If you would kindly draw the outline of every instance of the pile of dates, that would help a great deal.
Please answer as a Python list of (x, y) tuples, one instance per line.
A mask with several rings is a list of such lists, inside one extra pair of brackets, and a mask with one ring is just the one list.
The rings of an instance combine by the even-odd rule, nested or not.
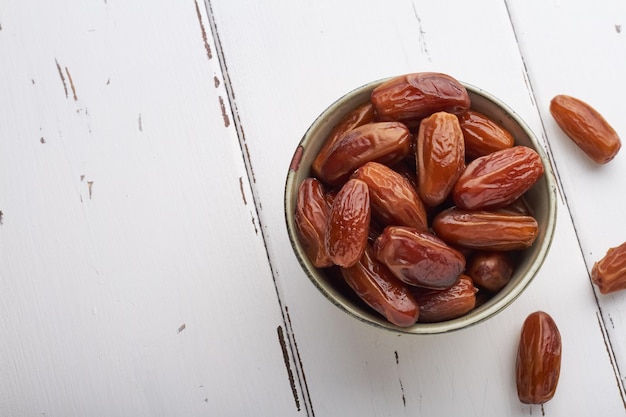
[(299, 185), (295, 216), (299, 240), (313, 266), (336, 272), (360, 299), (396, 326), (407, 327), (419, 322), (440, 322), (460, 317), (506, 286), (513, 274), (517, 255), (532, 245), (538, 235), (538, 225), (523, 196), (545, 174), (541, 159), (536, 150), (515, 144), (512, 135), (489, 117), (470, 109), (470, 98), (464, 86), (451, 76), (441, 73), (423, 72), (399, 76), (382, 83), (373, 90), (369, 101), (350, 112), (331, 132), (311, 166), (311, 175)]

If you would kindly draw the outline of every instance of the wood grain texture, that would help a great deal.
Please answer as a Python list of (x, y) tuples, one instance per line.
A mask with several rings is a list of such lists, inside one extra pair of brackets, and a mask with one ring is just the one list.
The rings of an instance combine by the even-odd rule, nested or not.
[[(576, 95), (597, 107), (621, 134), (626, 128), (619, 115), (624, 65), (624, 4), (616, 0), (598, 4), (480, 0), (473, 2), (380, 1), (258, 1), (202, 0), (135, 2), (61, 0), (57, 2), (13, 2), (0, 10), (0, 286), (0, 416), (52, 416), (338, 416), (425, 415), (429, 416), (626, 415), (623, 386), (626, 309), (622, 294), (598, 297), (587, 276), (594, 260), (625, 239), (619, 201), (624, 167), (623, 154), (602, 169), (593, 166), (558, 130), (548, 116), (549, 97), (560, 92)], [(559, 218), (551, 253), (530, 288), (507, 310), (485, 323), (456, 333), (426, 337), (398, 336), (355, 321), (325, 300), (304, 275), (289, 245), (283, 214), (283, 185), (296, 144), (315, 117), (338, 96), (369, 81), (410, 71), (442, 71), (486, 90), (513, 107), (543, 141), (557, 170), (560, 185)], [(541, 309), (551, 313), (564, 338), (561, 377), (555, 398), (543, 407), (522, 405), (515, 394), (514, 363), (521, 324), (529, 313)]]
[(207, 55), (212, 41), (205, 6), (192, 0), (158, 2), (19, 2), (1, 10), (0, 55), (4, 56), (0, 79), (0, 209), (4, 217), (0, 230), (0, 329), (4, 341), (0, 350), (0, 416), (97, 416), (298, 415), (277, 330), (284, 327), (236, 133), (225, 121), (221, 106), (227, 91), (213, 79), (223, 79), (218, 61)]
[[(481, 87), (504, 100), (545, 140), (541, 115), (527, 75), (533, 71), (526, 66), (505, 3), (495, 1), (457, 2), (445, 9), (431, 2), (401, 1), (381, 7), (377, 2), (289, 2), (252, 3), (244, 7), (231, 3), (211, 1), (235, 104), (254, 173), (260, 214), (280, 295), (290, 312), (315, 415), (457, 415), (494, 416), (588, 414), (624, 415), (624, 404), (598, 320), (599, 309), (588, 281), (567, 206), (560, 202), (558, 229), (549, 258), (529, 290), (507, 310), (488, 322), (455, 334), (424, 338), (399, 337), (357, 323), (326, 301), (309, 282), (291, 253), (281, 213), (284, 178), (298, 140), (319, 112), (342, 94), (366, 82), (406, 72), (432, 70), (446, 72), (462, 80)], [(542, 408), (522, 405), (515, 397), (514, 358), (520, 327), (527, 314), (540, 308), (551, 312), (561, 329), (564, 341), (563, 378), (554, 399)], [(552, 25), (536, 13), (533, 25)], [(259, 110), (260, 99), (266, 111)]]
[[(593, 265), (604, 256), (609, 248), (617, 246), (626, 241), (626, 228), (621, 201), (624, 187), (623, 180), (626, 176), (626, 155), (622, 149), (608, 165), (598, 165), (585, 155), (559, 128), (549, 111), (550, 100), (558, 94), (567, 94), (583, 100), (600, 112), (621, 137), (623, 142), (626, 137), (626, 121), (623, 116), (623, 101), (626, 82), (621, 74), (626, 70), (626, 33), (621, 30), (626, 21), (626, 5), (619, 1), (606, 1), (599, 7), (581, 2), (531, 2), (523, 5), (518, 2), (509, 2), (509, 7), (520, 42), (520, 47), (530, 71), (530, 78), (543, 122), (543, 127), (567, 202), (587, 270), (570, 279), (588, 280)], [(616, 378), (624, 396), (624, 387), (626, 363), (626, 324), (623, 318), (626, 311), (625, 294), (602, 295), (594, 288), (601, 310), (607, 345), (615, 352), (615, 364)], [(535, 24), (538, 13), (553, 24), (539, 28)]]

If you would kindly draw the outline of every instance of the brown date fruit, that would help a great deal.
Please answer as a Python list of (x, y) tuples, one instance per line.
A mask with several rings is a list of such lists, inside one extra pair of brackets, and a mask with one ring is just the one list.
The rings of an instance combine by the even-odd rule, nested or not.
[(463, 114), (470, 106), (470, 99), (466, 88), (457, 80), (446, 74), (431, 72), (420, 72), (397, 76), (385, 82), (374, 89), (371, 95), (371, 101), (374, 105), (378, 116), (382, 120), (392, 120), (401, 121), (421, 119), (441, 110), (455, 114)]
[(576, 145), (588, 156), (598, 164), (606, 164), (616, 156), (621, 147), (621, 141), (617, 133), (601, 114), (588, 104), (579, 99), (565, 95), (557, 95), (551, 100), (550, 111), (557, 124)]
[(487, 116), (479, 112), (469, 110), (459, 116), (459, 122), (465, 141), (465, 152), (467, 157), (471, 159), (489, 154), (496, 151), (512, 147), (514, 144), (514, 139), (510, 132), (499, 125)]
[(519, 215), (504, 211), (475, 211), (465, 210), (454, 207), (441, 212), (433, 219), (432, 226), (437, 235), (446, 242), (452, 245), (457, 245), (480, 250), (499, 251), (517, 250), (529, 248), (538, 236), (538, 222), (531, 216)]
[(428, 229), (426, 211), (423, 203), (407, 179), (400, 174), (385, 165), (374, 162), (368, 162), (356, 170), (352, 176), (365, 182), (368, 186), (373, 215), (386, 225), (397, 225), (413, 227), (424, 230)]
[(374, 243), (374, 254), (377, 260), (385, 264), (394, 275), (405, 283), (416, 286), (434, 289), (446, 289), (455, 284), (465, 267), (465, 259), (462, 254), (450, 247), (442, 240), (427, 232), (404, 226), (387, 226)]
[(356, 179), (352, 179), (344, 184), (334, 199), (329, 215), (325, 236), (326, 249), (330, 258), (334, 264), (343, 267), (350, 267), (357, 263), (363, 254), (367, 243), (369, 231), (371, 212), (369, 193), (366, 182)]
[(516, 367), (516, 383), (518, 396), (521, 402), (527, 404), (542, 404), (553, 398), (556, 390), (560, 374), (562, 347), (560, 332), (551, 316), (544, 312), (538, 310), (527, 317), (522, 327), (517, 356)]
[(319, 177), (320, 175), (321, 168), (328, 155), (340, 138), (347, 132), (355, 128), (363, 125), (372, 122), (374, 118), (374, 106), (369, 102), (368, 102), (358, 107), (343, 118), (333, 129), (312, 163), (311, 167), (313, 175)]
[(452, 192), (452, 196), (456, 206), (464, 209), (475, 210), (493, 209), (503, 207), (513, 202), (527, 191), (540, 179), (544, 172), (544, 168), (539, 154), (532, 149), (524, 146), (514, 146), (475, 159), (468, 164), (456, 183)]
[(438, 112), (422, 120), (420, 124), (417, 139), (417, 174), (419, 195), (426, 204), (433, 207), (443, 202), (447, 197), (464, 168), (465, 154), (463, 135), (457, 117), (453, 114), (445, 112)]
[(419, 316), (419, 307), (413, 295), (407, 285), (394, 276), (384, 265), (374, 259), (371, 249), (367, 247), (361, 259), (353, 266), (349, 268), (341, 268), (342, 275), (349, 286), (365, 303), (382, 315), (390, 322), (401, 327), (407, 327), (415, 324)]
[(307, 256), (316, 268), (321, 268), (330, 266), (333, 264), (326, 249), (325, 240), (325, 236), (330, 208), (327, 203), (323, 184), (315, 178), (308, 178), (303, 181), (299, 187), (297, 197), (295, 217), (296, 230), (301, 244)]
[(320, 168), (319, 178), (330, 185), (338, 185), (346, 181), (355, 169), (367, 162), (374, 161), (389, 165), (395, 164), (405, 158), (409, 152), (412, 137), (407, 127), (401, 123), (395, 122), (377, 122), (363, 125), (355, 128), (343, 134), (331, 150)]
[(457, 283), (448, 289), (438, 290), (416, 288), (412, 291), (420, 309), (419, 322), (431, 323), (445, 321), (460, 317), (472, 310), (476, 304), (476, 294), (478, 290), (474, 286), (471, 278), (466, 275), (461, 275)]
[(510, 256), (507, 252), (499, 252), (479, 252), (474, 255), (470, 261), (466, 272), (472, 279), (476, 285), (486, 290), (493, 292), (497, 292), (506, 286), (512, 277), (514, 266)]
[(602, 294), (606, 294), (626, 289), (626, 242), (618, 246), (609, 249), (604, 257), (593, 265), (591, 275), (592, 281), (599, 289)]

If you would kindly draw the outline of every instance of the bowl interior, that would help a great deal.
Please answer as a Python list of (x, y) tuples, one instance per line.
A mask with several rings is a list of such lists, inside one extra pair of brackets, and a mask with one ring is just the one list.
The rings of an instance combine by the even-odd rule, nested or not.
[(352, 110), (369, 100), (372, 89), (386, 80), (379, 80), (356, 89), (341, 98), (327, 108), (313, 123), (307, 131), (296, 149), (288, 173), (285, 190), (285, 213), (288, 232), (294, 251), (303, 269), (315, 286), (333, 303), (355, 318), (375, 326), (398, 332), (414, 334), (430, 334), (447, 332), (463, 328), (485, 320), (501, 311), (519, 296), (535, 276), (542, 264), (551, 244), (556, 218), (556, 189), (550, 164), (541, 146), (532, 132), (522, 120), (507, 106), (498, 99), (477, 87), (463, 83), (470, 96), (472, 109), (488, 116), (505, 128), (513, 135), (516, 144), (531, 147), (540, 154), (545, 170), (545, 174), (526, 195), (527, 201), (539, 225), (539, 235), (532, 247), (524, 251), (518, 261), (517, 267), (509, 284), (481, 306), (460, 318), (438, 323), (417, 323), (411, 327), (401, 328), (390, 323), (383, 317), (360, 302), (345, 286), (340, 275), (331, 274), (326, 270), (315, 268), (308, 259), (297, 238), (294, 219), (298, 187), (303, 180), (310, 176), (310, 166), (326, 138), (334, 127), (338, 123)]

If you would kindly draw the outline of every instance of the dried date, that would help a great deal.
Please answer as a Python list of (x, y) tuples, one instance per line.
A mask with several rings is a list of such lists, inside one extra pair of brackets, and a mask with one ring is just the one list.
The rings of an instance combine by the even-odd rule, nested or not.
[(329, 213), (329, 219), (325, 234), (325, 242), (328, 255), (334, 264), (343, 267), (350, 267), (357, 263), (363, 254), (366, 246), (369, 233), (371, 210), (368, 187), (366, 183), (357, 179), (351, 179), (345, 183), (335, 197)]
[(358, 107), (343, 118), (338, 125), (334, 127), (318, 153), (311, 166), (312, 172), (314, 176), (320, 176), (321, 168), (324, 162), (335, 145), (342, 136), (347, 132), (355, 128), (363, 125), (372, 122), (374, 118), (374, 106), (369, 102), (368, 102)]
[(327, 267), (333, 264), (326, 249), (325, 240), (325, 236), (329, 215), (330, 208), (327, 203), (323, 184), (315, 178), (307, 178), (301, 184), (298, 190), (295, 217), (296, 230), (300, 241), (307, 256), (314, 266), (318, 268)]
[(417, 139), (417, 174), (419, 195), (426, 204), (433, 207), (443, 202), (447, 197), (464, 168), (465, 152), (463, 134), (456, 116), (446, 112), (437, 112), (422, 120), (420, 124)]
[(432, 224), (433, 229), (438, 236), (449, 244), (462, 246), (468, 248), (495, 251), (520, 250), (528, 248), (533, 244), (538, 235), (538, 222), (531, 216), (519, 215), (504, 211), (475, 211), (465, 210), (454, 207), (445, 210), (436, 215)]
[(496, 151), (512, 147), (514, 144), (514, 139), (510, 132), (482, 113), (471, 110), (468, 111), (459, 116), (459, 122), (463, 135), (465, 143), (465, 152), (467, 157), (471, 159), (489, 154)]
[(394, 120), (399, 121), (418, 120), (440, 111), (444, 111), (455, 114), (463, 114), (470, 106), (470, 100), (467, 90), (459, 81), (446, 74), (431, 72), (420, 72), (397, 76), (385, 82), (374, 89), (371, 95), (371, 101), (374, 105), (378, 116), (382, 120)]
[(468, 164), (456, 183), (452, 192), (452, 196), (456, 206), (465, 209), (476, 210), (493, 209), (503, 207), (515, 201), (533, 186), (541, 177), (544, 173), (544, 168), (539, 154), (533, 149), (523, 146), (514, 146), (475, 159)]
[(614, 159), (621, 147), (621, 141), (617, 133), (599, 112), (582, 100), (566, 95), (557, 95), (551, 100), (550, 111), (557, 124), (576, 145), (588, 156), (598, 164), (605, 164)]
[(560, 374), (562, 348), (561, 335), (552, 317), (544, 312), (538, 311), (529, 315), (523, 324), (518, 348), (516, 367), (516, 382), (518, 397), (522, 403), (531, 404), (542, 404), (552, 399), (556, 391)]
[(319, 177), (325, 182), (332, 185), (338, 185), (347, 180), (354, 170), (367, 162), (373, 161), (391, 165), (400, 161), (406, 157), (410, 150), (412, 135), (404, 124), (396, 122), (377, 122), (363, 125), (355, 128), (347, 132), (342, 136), (331, 150), (320, 168)]
[(415, 288), (413, 291), (414, 296), (420, 309), (420, 313), (418, 321), (427, 323), (440, 322), (454, 319), (462, 316), (472, 310), (476, 304), (476, 294), (478, 290), (474, 286), (471, 278), (466, 275), (461, 275), (457, 283), (448, 289), (440, 290), (435, 290)]
[(626, 289), (626, 242), (618, 246), (608, 250), (604, 257), (594, 264), (591, 274), (592, 282), (597, 286), (602, 294), (606, 294)]
[(408, 284), (421, 287), (435, 289), (447, 289), (456, 283), (465, 267), (465, 259), (461, 253), (447, 245), (444, 241), (429, 233), (412, 228), (400, 226), (387, 226), (374, 243), (374, 252), (376, 259), (385, 264), (396, 277)]
[(511, 278), (513, 273), (514, 266), (510, 256), (507, 252), (478, 252), (472, 257), (466, 272), (472, 279), (475, 284), (480, 287), (493, 293), (497, 292), (507, 285)]
[(382, 264), (374, 259), (371, 249), (367, 247), (361, 259), (353, 266), (349, 268), (341, 268), (343, 277), (351, 289), (367, 304), (376, 311), (383, 315), (390, 322), (401, 327), (407, 327), (413, 325), (418, 320), (420, 309), (413, 295), (406, 284), (397, 278)]
[(423, 230), (428, 229), (426, 211), (423, 203), (412, 186), (407, 179), (397, 172), (386, 166), (375, 162), (369, 162), (357, 169), (352, 176), (363, 181), (368, 185), (373, 215), (379, 219), (384, 225), (393, 225), (408, 226)]

